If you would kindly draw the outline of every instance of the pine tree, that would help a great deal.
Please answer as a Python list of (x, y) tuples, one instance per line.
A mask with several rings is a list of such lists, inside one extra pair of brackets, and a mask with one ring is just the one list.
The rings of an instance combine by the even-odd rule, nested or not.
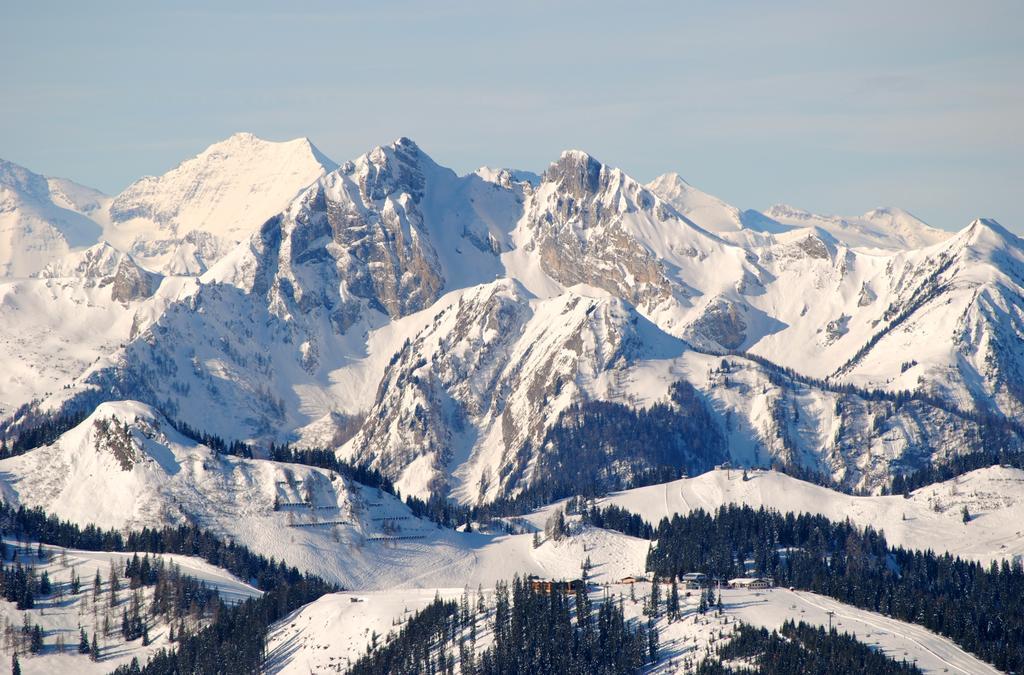
[(79, 654), (87, 654), (90, 652), (90, 648), (88, 638), (84, 628), (80, 628), (80, 639), (78, 649)]
[(11, 669), (12, 675), (21, 675), (21, 670), (19, 661), (16, 653), (12, 654)]
[(660, 581), (658, 575), (655, 573), (652, 583), (648, 606), (645, 610), (645, 614), (656, 619), (659, 613), (659, 605), (661, 601), (660, 596)]
[(41, 652), (43, 647), (43, 635), (41, 627), (37, 624), (32, 627), (30, 641), (30, 645), (29, 649), (32, 654), (37, 654)]
[(111, 565), (109, 579), (109, 605), (112, 607), (117, 605), (117, 597), (120, 585), (117, 572), (112, 563)]
[(673, 622), (679, 618), (680, 608), (679, 599), (678, 584), (675, 576), (673, 576), (670, 589), (667, 608), (669, 621)]
[(964, 505), (962, 509), (962, 521), (967, 524), (971, 519), (971, 515), (966, 505)]
[(658, 655), (659, 641), (658, 630), (655, 625), (650, 625), (648, 632), (648, 660), (653, 663), (658, 660)]
[(97, 640), (96, 633), (94, 632), (92, 639), (90, 650), (90, 656), (91, 660), (95, 661), (99, 661), (100, 657), (100, 651)]

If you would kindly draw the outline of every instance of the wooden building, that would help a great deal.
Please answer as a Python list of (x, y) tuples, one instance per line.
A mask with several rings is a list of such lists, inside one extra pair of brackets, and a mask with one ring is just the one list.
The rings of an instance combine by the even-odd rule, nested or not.
[(546, 595), (558, 592), (567, 594), (576, 592), (584, 589), (583, 581), (579, 579), (569, 580), (555, 580), (543, 579), (534, 577), (530, 579), (531, 588), (534, 592)]

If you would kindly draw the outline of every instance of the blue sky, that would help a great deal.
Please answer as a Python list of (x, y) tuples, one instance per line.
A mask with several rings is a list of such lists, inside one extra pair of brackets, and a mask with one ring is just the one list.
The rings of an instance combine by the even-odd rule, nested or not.
[(273, 140), (306, 136), (340, 162), (404, 134), (413, 138), (438, 161), (463, 173), (484, 164), (541, 170), (565, 148), (581, 148), (645, 181), (672, 169), (694, 184), (742, 208), (764, 208), (779, 201), (826, 213), (856, 214), (881, 205), (902, 206), (940, 228), (957, 229), (976, 216), (991, 216), (1021, 234), (1024, 226), (1024, 3), (1018, 0), (805, 2), (421, 2), (335, 2), (320, 3), (151, 3), (4, 3), (0, 15), (0, 155), (44, 174), (66, 176), (114, 193), (142, 174), (159, 174), (213, 142), (242, 129)]

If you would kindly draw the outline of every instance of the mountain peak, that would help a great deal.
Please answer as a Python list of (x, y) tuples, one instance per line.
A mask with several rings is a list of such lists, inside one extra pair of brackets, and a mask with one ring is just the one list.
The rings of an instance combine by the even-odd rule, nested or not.
[(604, 165), (590, 154), (580, 150), (571, 149), (562, 152), (558, 160), (550, 165), (543, 175), (543, 181), (558, 184), (572, 194), (594, 194), (601, 190), (601, 176), (605, 169)]
[(0, 188), (6, 187), (38, 199), (46, 199), (49, 195), (49, 189), (45, 177), (35, 173), (25, 167), (7, 160), (0, 159)]
[(974, 247), (985, 245), (999, 246), (1011, 241), (1016, 245), (1020, 245), (1020, 239), (994, 219), (988, 218), (975, 218), (967, 227), (960, 231), (959, 237), (963, 239), (967, 246)]
[(377, 146), (353, 161), (346, 162), (338, 170), (343, 174), (357, 177), (361, 189), (367, 198), (375, 201), (383, 199), (396, 192), (406, 192), (416, 200), (422, 196), (426, 182), (426, 174), (441, 169), (413, 140), (403, 136), (386, 145)]
[(690, 186), (691, 185), (676, 172), (667, 172), (657, 177), (648, 184), (648, 187), (657, 193), (661, 190), (668, 190), (677, 189)]
[[(115, 198), (108, 209), (112, 225), (105, 234), (115, 246), (132, 252), (150, 267), (161, 270), (205, 269), (229, 249), (252, 234), (266, 220), (282, 210), (301, 190), (338, 166), (316, 149), (306, 137), (283, 142), (267, 141), (247, 132), (240, 132), (212, 145), (161, 176), (141, 178)], [(186, 242), (189, 236), (208, 239), (200, 252)], [(196, 262), (181, 265), (180, 259)]]
[(324, 167), (326, 171), (331, 171), (337, 168), (337, 163), (330, 159), (315, 146), (309, 138), (304, 136), (284, 141), (275, 141), (267, 140), (247, 131), (240, 131), (210, 145), (195, 158), (186, 162), (205, 157), (215, 158), (234, 157), (241, 153), (249, 152), (258, 154), (275, 153), (279, 154), (293, 153), (297, 156), (310, 156)]

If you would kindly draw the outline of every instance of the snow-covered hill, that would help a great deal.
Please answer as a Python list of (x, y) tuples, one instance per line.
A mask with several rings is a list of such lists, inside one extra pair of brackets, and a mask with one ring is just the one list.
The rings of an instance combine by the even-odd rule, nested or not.
[[(7, 540), (16, 561), (33, 569), (37, 577), (47, 573), (53, 589), (52, 595), (37, 598), (33, 609), (19, 610), (14, 602), (0, 599), (0, 625), (20, 627), (26, 621), (31, 625), (39, 625), (43, 632), (43, 645), (40, 654), (31, 655), (23, 651), (20, 656), (21, 671), (27, 675), (61, 672), (93, 674), (107, 673), (136, 659), (143, 663), (159, 650), (174, 646), (169, 639), (170, 626), (165, 620), (147, 617), (150, 643), (144, 646), (142, 639), (126, 642), (119, 633), (121, 612), (130, 607), (133, 590), (124, 585), (116, 595), (119, 606), (110, 604), (110, 572), (113, 568), (123, 575), (123, 567), (135, 553), (87, 551), (45, 545), (38, 547), (32, 541), (18, 542)], [(167, 567), (176, 566), (182, 575), (194, 578), (217, 592), (229, 603), (260, 596), (261, 592), (227, 572), (198, 558), (179, 555), (150, 555), (151, 561), (161, 560)], [(91, 639), (95, 634), (101, 655), (95, 660), (78, 651), (81, 629)], [(144, 603), (151, 602), (153, 587), (143, 587), (137, 592)], [(96, 594), (93, 583), (98, 572), (101, 578), (100, 592)], [(79, 592), (75, 593), (72, 587), (72, 574), (80, 580)], [(112, 628), (107, 634), (103, 632), (104, 622)], [(42, 559), (37, 555), (40, 548), (44, 554)]]
[(624, 545), (635, 540), (620, 534), (591, 528), (571, 540), (547, 543), (535, 549), (530, 534), (455, 532), (417, 518), (396, 498), (323, 469), (218, 454), (179, 433), (155, 410), (137, 402), (124, 401), (101, 404), (93, 414), (52, 444), (0, 462), (0, 496), (12, 503), (38, 507), (76, 523), (123, 529), (194, 523), (218, 535), (352, 589), (456, 587), (466, 583), (490, 585), (519, 573), (572, 575), (589, 549), (608, 580), (641, 569), (646, 547)]
[[(652, 620), (659, 633), (659, 660), (644, 672), (673, 674), (693, 672), (711, 649), (729, 640), (738, 622), (777, 630), (786, 620), (828, 626), (830, 618), (840, 633), (849, 633), (896, 660), (915, 662), (924, 673), (951, 673), (996, 675), (999, 671), (957, 646), (953, 641), (915, 625), (856, 608), (816, 594), (778, 588), (766, 591), (722, 590), (723, 613), (698, 613), (699, 594), (681, 597), (681, 619), (671, 623), (664, 615)], [(460, 601), (465, 592), (470, 607), (478, 606), (476, 587), (415, 591), (330, 594), (300, 609), (273, 626), (268, 641), (268, 672), (277, 674), (342, 671), (366, 653), (368, 646), (385, 644), (390, 634), (398, 631), (411, 616), (437, 598)], [(593, 605), (621, 600), (626, 620), (647, 623), (643, 608), (652, 584), (640, 582), (632, 586), (615, 583), (590, 592)], [(476, 649), (482, 650), (493, 644), (493, 591), (485, 588), (481, 594), (485, 610), (478, 623)]]
[[(914, 491), (910, 496), (850, 496), (772, 471), (748, 471), (748, 480), (743, 479), (743, 470), (718, 470), (688, 479), (616, 493), (601, 500), (639, 514), (653, 524), (676, 513), (685, 514), (697, 509), (713, 512), (723, 504), (743, 504), (788, 512), (820, 514), (834, 521), (848, 520), (861, 527), (870, 526), (883, 531), (890, 544), (913, 549), (943, 552), (986, 563), (992, 560), (1024, 560), (1024, 470), (991, 467)], [(971, 515), (970, 522), (963, 522), (962, 510), (965, 506)]]

